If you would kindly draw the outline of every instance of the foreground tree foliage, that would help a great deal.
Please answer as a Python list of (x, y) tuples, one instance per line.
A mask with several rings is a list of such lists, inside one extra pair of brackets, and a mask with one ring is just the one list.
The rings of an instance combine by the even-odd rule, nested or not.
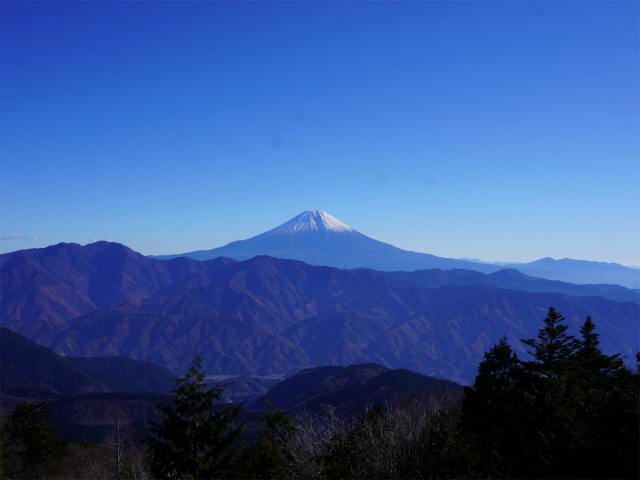
[(207, 386), (197, 353), (188, 372), (177, 380), (172, 405), (159, 405), (159, 417), (147, 431), (145, 445), (133, 445), (131, 433), (118, 411), (112, 415), (113, 425), (101, 445), (84, 445), (57, 439), (48, 403), (21, 403), (2, 424), (0, 480), (7, 478), (148, 480), (154, 478), (206, 479), (221, 478), (306, 478), (313, 479), (346, 478), (361, 479), (392, 478), (639, 478), (639, 375), (628, 370), (618, 355), (604, 355), (593, 322), (588, 316), (577, 336), (569, 335), (565, 318), (551, 307), (536, 338), (521, 340), (528, 348), (528, 359), (520, 360), (504, 338), (486, 352), (473, 386), (460, 392), (440, 391), (405, 397), (387, 405), (374, 406), (361, 415), (327, 406), (322, 416), (302, 412), (293, 417), (267, 403), (267, 411), (256, 415), (256, 440), (248, 445), (239, 438), (245, 423), (238, 420), (243, 405), (225, 407), (219, 404), (225, 385)]
[(564, 317), (551, 307), (537, 338), (521, 340), (529, 347), (532, 360), (520, 361), (504, 339), (489, 351), (480, 365), (474, 386), (465, 390), (462, 412), (463, 426), (481, 453), (477, 471), (481, 476), (508, 478), (638, 478), (638, 425), (638, 375), (627, 370), (618, 355), (609, 356), (602, 354), (592, 320), (588, 316), (580, 331), (581, 339), (568, 335)]
[(214, 403), (220, 400), (225, 385), (219, 385), (209, 388), (205, 380), (206, 374), (201, 371), (201, 359), (196, 352), (190, 368), (184, 377), (178, 378), (176, 387), (173, 391), (175, 407), (159, 404), (160, 419), (149, 428), (145, 441), (148, 447), (148, 465), (153, 478), (234, 478), (233, 468), (238, 454), (236, 447), (239, 442), (243, 425), (233, 429), (232, 425), (242, 408), (243, 404), (214, 411)]
[(2, 451), (2, 466), (7, 477), (36, 478), (52, 473), (64, 456), (66, 443), (57, 437), (57, 431), (51, 418), (52, 412), (47, 401), (36, 403), (29, 403), (25, 401), (18, 404), (12, 412), (3, 426)]
[(296, 417), (297, 432), (292, 441), (285, 448), (286, 478), (452, 478), (468, 467), (466, 459), (470, 457), (465, 451), (464, 439), (457, 434), (457, 403), (443, 393), (422, 395), (404, 402), (377, 406), (360, 415), (353, 415), (328, 406), (323, 417), (303, 413)]
[(237, 478), (267, 479), (272, 478), (287, 478), (287, 461), (290, 457), (286, 452), (291, 451), (291, 443), (297, 428), (292, 418), (285, 411), (273, 408), (273, 403), (265, 400), (267, 410), (259, 415), (262, 426), (258, 431), (256, 442), (241, 449), (239, 456), (238, 467), (235, 472)]
[(52, 410), (47, 401), (33, 403), (25, 402), (19, 403), (9, 416), (0, 420), (0, 480), (33, 479), (65, 480), (70, 479), (105, 480), (151, 480), (142, 461), (144, 457), (140, 447), (127, 443), (127, 427), (119, 418), (113, 430), (105, 435), (105, 442), (100, 445), (85, 442), (79, 443), (69, 439), (59, 438), (57, 430), (52, 420)]

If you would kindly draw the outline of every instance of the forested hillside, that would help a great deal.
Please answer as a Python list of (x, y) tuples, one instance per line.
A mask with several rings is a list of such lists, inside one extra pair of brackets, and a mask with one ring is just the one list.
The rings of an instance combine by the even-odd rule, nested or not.
[(400, 272), (382, 272), (366, 269), (344, 270), (263, 256), (240, 262), (222, 258), (201, 262), (183, 257), (165, 261), (147, 258), (122, 245), (104, 242), (84, 246), (65, 244), (2, 255), (1, 321), (4, 326), (67, 357), (102, 357), (119, 355), (156, 364), (177, 374), (188, 368), (194, 350), (201, 352), (204, 368), (212, 375), (289, 375), (313, 366), (375, 363), (467, 384), (471, 383), (482, 354), (504, 335), (518, 354), (526, 353), (518, 339), (535, 335), (537, 319), (552, 305), (566, 313), (568, 323), (576, 330), (587, 315), (600, 325), (603, 350), (609, 354), (620, 352), (629, 359), (638, 348), (640, 307), (638, 292), (612, 285), (576, 285), (531, 278), (508, 269), (489, 275), (463, 270)]
[[(570, 332), (564, 317), (551, 307), (536, 337), (522, 340), (528, 353), (520, 358), (503, 339), (485, 353), (473, 384), (457, 397), (440, 388), (371, 407), (361, 414), (329, 406), (316, 415), (304, 410), (293, 414), (267, 403), (267, 409), (253, 418), (243, 413), (243, 406), (220, 403), (224, 385), (208, 386), (199, 356), (195, 356), (188, 372), (177, 380), (171, 402), (158, 404), (160, 415), (147, 428), (144, 444), (135, 446), (130, 426), (117, 413), (102, 445), (84, 445), (58, 439), (47, 402), (19, 404), (2, 423), (2, 474), (14, 478), (324, 478), (637, 478), (639, 473), (639, 395), (638, 372), (627, 370), (619, 355), (603, 355), (595, 323), (588, 317), (578, 332)], [(254, 442), (242, 441), (242, 430), (258, 421)], [(334, 382), (341, 378), (318, 371), (319, 376)], [(385, 371), (363, 376), (380, 378)]]

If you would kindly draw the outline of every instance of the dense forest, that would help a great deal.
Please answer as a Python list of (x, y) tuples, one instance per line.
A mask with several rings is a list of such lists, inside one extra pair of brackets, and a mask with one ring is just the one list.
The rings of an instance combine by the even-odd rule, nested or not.
[[(156, 420), (147, 427), (143, 442), (135, 441), (132, 428), (114, 410), (112, 427), (100, 444), (81, 443), (59, 438), (48, 402), (20, 403), (1, 423), (0, 479), (44, 478), (53, 479), (79, 478), (130, 480), (160, 478), (578, 478), (639, 478), (639, 376), (626, 367), (620, 355), (604, 355), (593, 322), (588, 316), (577, 336), (570, 335), (564, 317), (551, 307), (536, 338), (522, 339), (529, 356), (520, 360), (504, 338), (483, 355), (474, 383), (459, 396), (443, 390), (405, 397), (389, 404), (374, 406), (361, 415), (328, 406), (321, 415), (302, 412), (294, 414), (274, 408), (266, 401), (266, 409), (255, 419), (242, 415), (244, 406), (223, 404), (220, 400), (226, 385), (208, 386), (197, 353), (187, 374), (177, 379), (171, 404), (158, 404)], [(250, 423), (256, 427), (250, 441), (241, 435)]]

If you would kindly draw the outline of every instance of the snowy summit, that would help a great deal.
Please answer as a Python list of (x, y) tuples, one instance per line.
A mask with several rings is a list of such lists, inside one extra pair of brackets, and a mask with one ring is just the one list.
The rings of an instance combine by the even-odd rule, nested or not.
[(289, 221), (265, 234), (289, 234), (304, 233), (316, 231), (326, 231), (340, 233), (351, 233), (356, 231), (340, 221), (322, 210), (315, 210), (311, 211), (306, 211), (300, 214)]

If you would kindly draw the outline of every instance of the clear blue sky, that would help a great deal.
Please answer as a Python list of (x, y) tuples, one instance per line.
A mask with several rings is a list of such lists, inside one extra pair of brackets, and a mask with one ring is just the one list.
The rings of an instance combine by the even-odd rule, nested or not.
[(640, 265), (639, 5), (637, 1), (267, 2), (125, 2), (1, 1), (1, 252), (68, 242), (87, 244), (95, 238), (120, 242), (144, 254), (172, 254), (217, 247), (264, 232), (307, 210), (322, 209), (364, 234), (399, 247), (445, 257), (524, 262), (548, 256)]

